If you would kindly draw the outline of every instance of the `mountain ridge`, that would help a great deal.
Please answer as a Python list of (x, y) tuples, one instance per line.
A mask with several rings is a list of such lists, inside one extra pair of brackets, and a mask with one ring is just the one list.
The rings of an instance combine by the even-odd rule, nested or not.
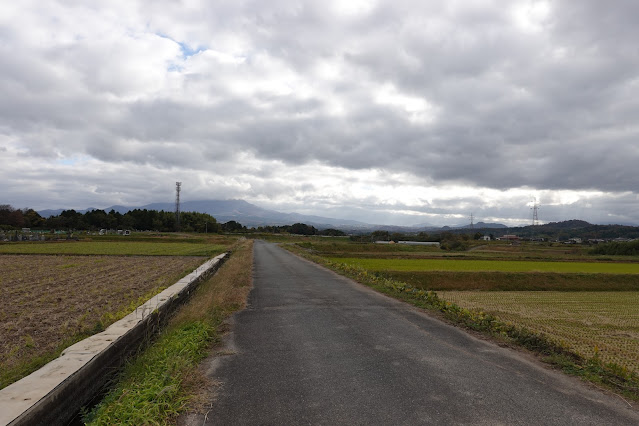
[[(325, 228), (333, 226), (362, 228), (376, 226), (355, 220), (331, 218), (313, 215), (307, 215), (296, 213), (285, 213), (274, 210), (265, 209), (241, 199), (230, 199), (228, 200), (205, 200), (185, 201), (180, 204), (181, 211), (194, 211), (212, 215), (221, 223), (233, 220), (245, 226), (279, 226), (302, 222), (313, 226)], [(175, 207), (174, 203), (162, 202), (156, 202), (137, 207), (116, 205), (101, 209), (107, 212), (113, 210), (121, 214), (137, 209), (173, 211)], [(68, 209), (47, 209), (37, 212), (44, 217), (55, 216)], [(91, 208), (75, 211), (83, 214), (96, 208)]]
[[(458, 233), (469, 233), (470, 224), (451, 226), (422, 226), (376, 225), (348, 219), (339, 219), (295, 213), (287, 213), (266, 209), (239, 199), (209, 200), (187, 201), (181, 203), (182, 211), (192, 211), (211, 214), (221, 223), (235, 221), (248, 227), (291, 225), (295, 223), (304, 223), (319, 229), (335, 228), (351, 234), (364, 234), (376, 231), (387, 231), (391, 233), (447, 232)], [(581, 220), (574, 219), (537, 225), (506, 226), (502, 224), (480, 222), (473, 224), (473, 231), (489, 235), (515, 234), (523, 238), (565, 239), (576, 237), (591, 239), (608, 239), (620, 237), (639, 238), (639, 227), (632, 225), (608, 225), (594, 224)], [(111, 210), (123, 214), (131, 210), (138, 209), (173, 211), (174, 203), (152, 203), (137, 207), (114, 205), (103, 210), (107, 212)], [(37, 212), (44, 217), (58, 215), (65, 209), (43, 210)], [(84, 210), (75, 210), (82, 214), (97, 208), (89, 208)]]
[[(285, 213), (260, 207), (241, 199), (229, 199), (225, 200), (197, 200), (180, 202), (181, 211), (193, 211), (213, 215), (221, 224), (232, 220), (248, 227), (291, 225), (295, 223), (303, 223), (321, 229), (334, 227), (338, 229), (351, 231), (386, 230), (393, 232), (415, 232), (445, 229), (460, 229), (467, 228), (471, 225), (438, 226), (425, 223), (416, 225), (390, 225), (372, 224), (350, 219), (339, 219), (314, 215), (306, 215), (298, 213)], [(173, 211), (175, 207), (175, 203), (163, 202), (156, 202), (137, 207), (118, 205), (114, 205), (100, 210), (107, 212), (113, 210), (118, 213), (123, 214), (132, 210), (139, 209)], [(56, 216), (69, 209), (47, 209), (37, 212), (44, 217)], [(475, 224), (475, 228), (507, 228), (501, 224), (489, 224), (480, 222)], [(74, 211), (83, 214), (98, 208), (91, 207), (86, 209)]]

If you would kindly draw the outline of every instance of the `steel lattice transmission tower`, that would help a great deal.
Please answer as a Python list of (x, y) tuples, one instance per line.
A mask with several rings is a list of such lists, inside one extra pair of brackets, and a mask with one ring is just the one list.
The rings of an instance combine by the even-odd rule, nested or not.
[(536, 200), (537, 199), (533, 199), (533, 205), (531, 208), (533, 212), (532, 219), (532, 226), (536, 226), (539, 225), (538, 212), (540, 206), (539, 205)]
[(474, 216), (472, 212), (471, 211), (470, 218), (470, 229), (473, 230), (474, 228)]
[(176, 182), (176, 199), (175, 204), (176, 226), (176, 230), (180, 232), (180, 200), (181, 182)]

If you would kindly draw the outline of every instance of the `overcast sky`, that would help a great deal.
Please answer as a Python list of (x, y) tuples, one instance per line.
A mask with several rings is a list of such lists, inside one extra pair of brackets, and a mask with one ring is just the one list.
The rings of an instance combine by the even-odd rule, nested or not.
[(103, 208), (116, 204), (132, 206), (174, 200), (175, 181), (182, 181), (182, 200), (242, 198), (265, 208), (399, 225), (468, 223), (471, 212), (477, 221), (517, 224), (532, 222), (531, 199), (537, 197), (541, 222), (580, 219), (596, 223), (639, 223), (639, 3), (635, 1), (406, 1), (402, 0), (242, 1), (22, 1), (0, 4), (0, 203), (20, 208)]

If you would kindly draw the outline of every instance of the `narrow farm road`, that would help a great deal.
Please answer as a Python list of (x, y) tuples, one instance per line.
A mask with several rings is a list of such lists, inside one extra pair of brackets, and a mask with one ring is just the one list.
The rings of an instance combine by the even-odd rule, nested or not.
[(212, 376), (222, 384), (206, 417), (190, 416), (181, 420), (182, 424), (249, 425), (346, 424), (357, 425), (426, 424), (449, 425), (638, 425), (639, 413), (620, 398), (593, 389), (575, 379), (550, 370), (521, 354), (475, 338), (403, 303), (393, 300), (291, 254), (273, 244), (255, 242), (254, 288), (250, 296), (248, 308), (236, 315), (231, 344), (234, 354), (216, 358), (211, 365)]

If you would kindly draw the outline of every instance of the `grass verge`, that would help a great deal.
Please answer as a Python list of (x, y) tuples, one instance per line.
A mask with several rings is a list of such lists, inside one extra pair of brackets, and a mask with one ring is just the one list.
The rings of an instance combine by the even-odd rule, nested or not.
[(543, 360), (569, 374), (578, 376), (593, 383), (603, 386), (622, 396), (639, 402), (639, 375), (613, 363), (605, 363), (597, 356), (587, 359), (582, 357), (544, 335), (534, 333), (525, 328), (505, 323), (493, 316), (482, 311), (465, 309), (453, 303), (441, 299), (436, 292), (417, 288), (403, 282), (395, 280), (367, 270), (359, 266), (336, 262), (310, 253), (305, 249), (294, 244), (288, 244), (283, 247), (303, 257), (397, 299), (405, 301), (419, 307), (439, 312), (445, 318), (453, 323), (517, 344), (541, 356)]
[(167, 327), (159, 336), (157, 340), (127, 364), (113, 388), (99, 404), (84, 416), (84, 421), (90, 425), (133, 424), (137, 425), (160, 424), (170, 424), (180, 412), (184, 411), (190, 402), (198, 398), (198, 385), (204, 381), (197, 368), (199, 362), (209, 354), (210, 347), (221, 339), (220, 325), (231, 313), (244, 307), (251, 287), (252, 257), (252, 240), (240, 240), (232, 249), (232, 256), (213, 277), (200, 285), (191, 299), (170, 321)]

